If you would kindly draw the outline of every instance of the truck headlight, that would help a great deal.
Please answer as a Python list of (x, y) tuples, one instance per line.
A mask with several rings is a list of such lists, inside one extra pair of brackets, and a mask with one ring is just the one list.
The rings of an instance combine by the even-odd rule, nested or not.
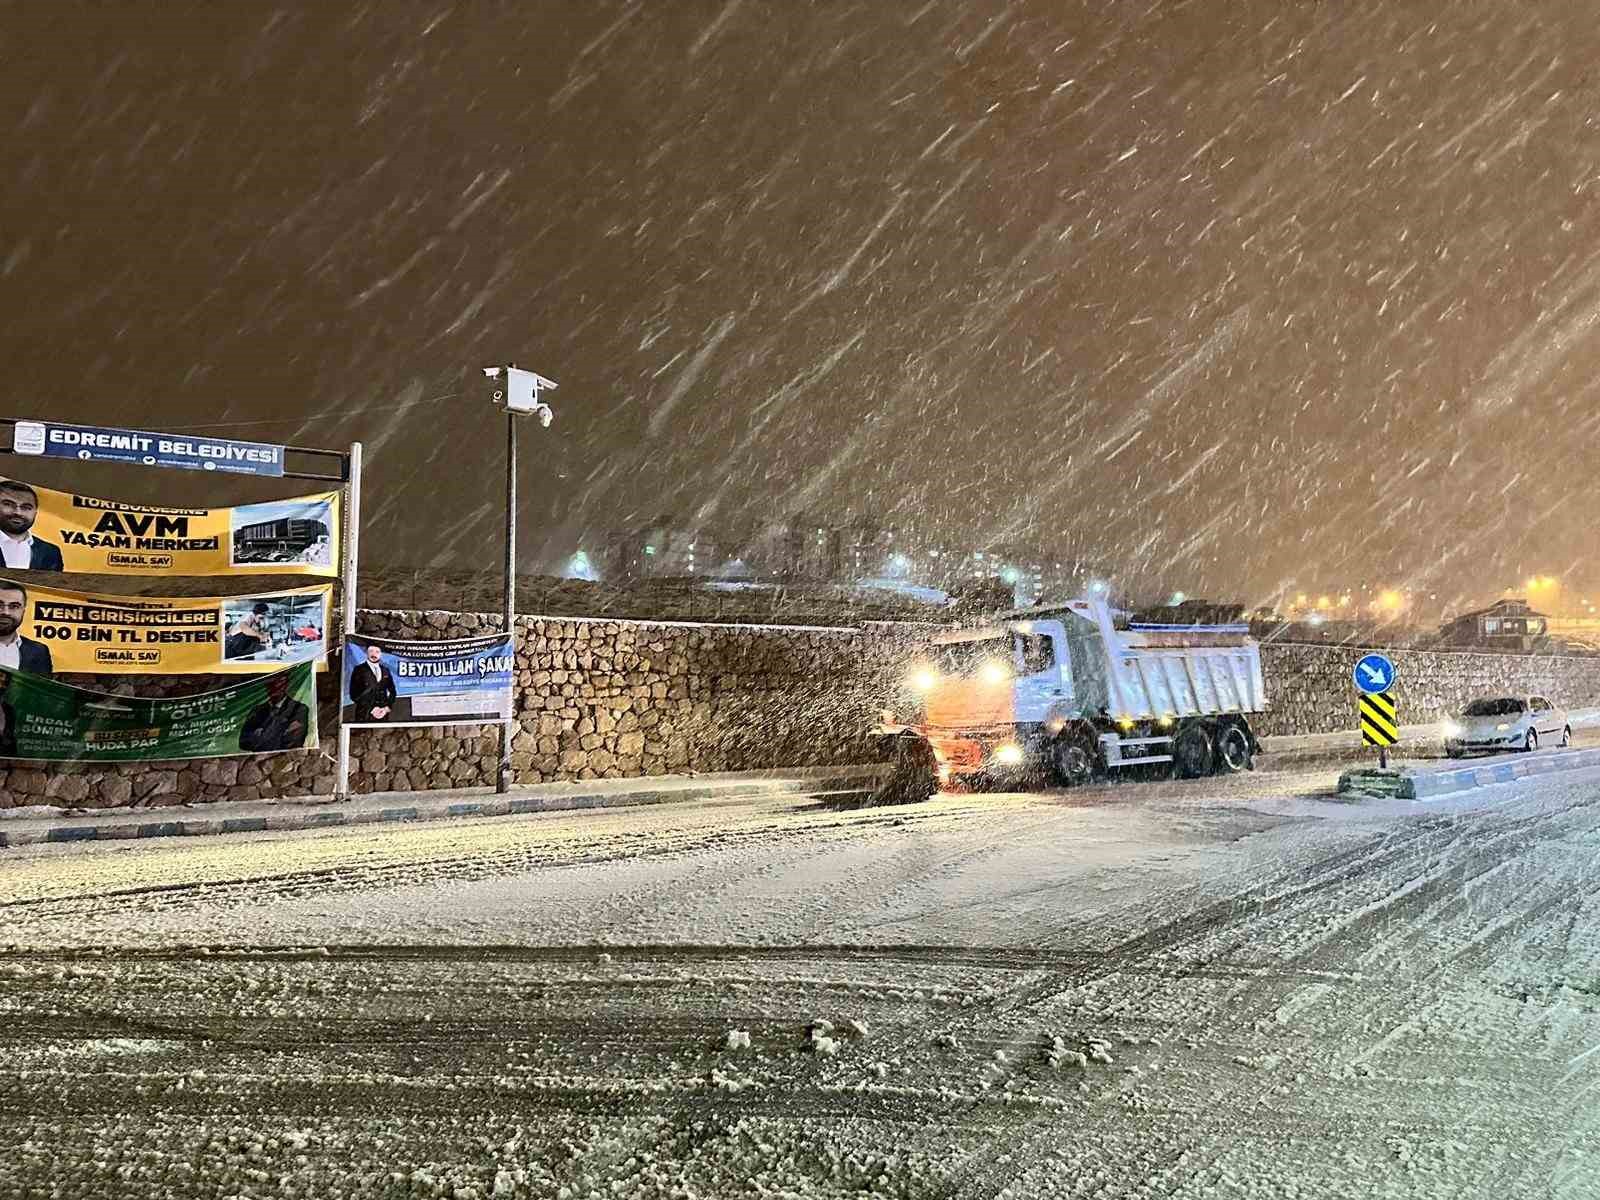
[(1004, 665), (998, 662), (991, 661), (984, 664), (980, 670), (980, 678), (985, 684), (997, 685), (1003, 683), (1007, 680), (1009, 673)]
[(919, 668), (912, 671), (907, 680), (908, 685), (914, 690), (920, 692), (926, 692), (932, 690), (937, 682), (937, 674), (930, 668)]
[(1463, 726), (1459, 723), (1453, 720), (1447, 719), (1442, 724), (1442, 732), (1446, 738), (1459, 738), (1464, 732)]
[(1015, 743), (1004, 743), (996, 746), (991, 756), (996, 763), (1005, 766), (1016, 766), (1021, 764), (1024, 760), (1025, 755), (1022, 747)]
[(1496, 728), (1498, 732), (1505, 732), (1511, 729), (1511, 724), (1502, 722), (1497, 724)]

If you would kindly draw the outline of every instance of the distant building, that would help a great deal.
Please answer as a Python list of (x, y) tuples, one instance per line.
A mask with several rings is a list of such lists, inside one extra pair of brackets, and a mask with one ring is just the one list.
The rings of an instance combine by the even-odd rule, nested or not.
[[(891, 561), (896, 552), (894, 530), (866, 521), (855, 521), (839, 529), (841, 558), (844, 575), (851, 580), (872, 579), (892, 574)], [(908, 559), (903, 563), (907, 569), (901, 573), (908, 576), (910, 564)]]
[(1062, 564), (1048, 562), (1037, 549), (1017, 542), (981, 551), (943, 541), (912, 528), (894, 528), (865, 519), (837, 525), (824, 516), (802, 513), (708, 530), (701, 524), (666, 515), (612, 539), (603, 564), (594, 563), (603, 577), (621, 583), (638, 579), (677, 578), (842, 585), (922, 594), (1006, 590), (1016, 605), (1034, 604), (1049, 587), (1061, 591)]
[(766, 580), (788, 579), (795, 576), (800, 555), (799, 549), (803, 526), (789, 519), (767, 521), (752, 532), (730, 539), (734, 558), (756, 578)]
[(795, 578), (815, 582), (834, 582), (840, 580), (844, 572), (843, 540), (840, 529), (829, 525), (820, 519), (802, 515), (796, 517), (792, 523), (792, 564), (790, 574)]
[(619, 581), (654, 578), (692, 577), (706, 574), (721, 561), (715, 541), (696, 528), (681, 524), (671, 518), (664, 518), (616, 537), (610, 545), (606, 575)]
[(1549, 639), (1549, 618), (1544, 614), (1534, 611), (1525, 599), (1504, 599), (1484, 609), (1462, 614), (1442, 624), (1440, 635), (1441, 643), (1447, 646), (1480, 648), (1507, 651), (1527, 651), (1545, 648)]

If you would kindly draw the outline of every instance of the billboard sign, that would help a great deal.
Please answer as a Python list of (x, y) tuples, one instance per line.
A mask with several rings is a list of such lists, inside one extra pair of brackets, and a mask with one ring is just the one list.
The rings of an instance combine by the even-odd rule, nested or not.
[(121, 462), (149, 466), (237, 473), (276, 477), (284, 474), (284, 446), (176, 433), (166, 433), (21, 420), (15, 425), (13, 447), (17, 454), (95, 461)]
[(191, 697), (146, 699), (113, 695), (67, 685), (46, 677), (0, 669), (0, 759), (58, 762), (160, 761), (280, 752), (318, 745), (313, 664), (305, 662), (271, 674)]
[[(119, 596), (70, 592), (0, 577), (0, 665), (43, 676), (57, 672), (151, 674), (267, 673), (298, 661), (326, 661), (330, 584), (230, 597), (175, 597)], [(10, 613), (21, 614), (14, 627)]]
[(340, 495), (332, 492), (232, 507), (176, 508), (132, 504), (52, 489), (0, 476), (0, 568), (106, 574), (194, 576), (259, 573), (334, 576), (339, 571)]
[(511, 717), (514, 667), (510, 635), (501, 633), (479, 637), (430, 641), (404, 641), (353, 634), (344, 637), (342, 723), (355, 726), (387, 726), (503, 723)]

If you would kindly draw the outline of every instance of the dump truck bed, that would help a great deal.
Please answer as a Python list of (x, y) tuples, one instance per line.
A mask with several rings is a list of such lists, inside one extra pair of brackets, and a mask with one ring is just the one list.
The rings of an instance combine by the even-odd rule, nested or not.
[(1136, 624), (1118, 629), (1112, 610), (1102, 601), (1081, 600), (1049, 610), (1030, 610), (1026, 617), (1061, 620), (1066, 630), (1076, 704), (1084, 713), (1101, 713), (1116, 720), (1215, 715), (1264, 711), (1267, 705), (1259, 648), (1243, 625), (1176, 625)]

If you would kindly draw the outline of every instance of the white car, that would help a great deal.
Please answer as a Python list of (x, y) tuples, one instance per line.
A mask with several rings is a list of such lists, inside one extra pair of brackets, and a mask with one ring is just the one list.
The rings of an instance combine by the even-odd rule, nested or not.
[(1571, 729), (1567, 714), (1540, 696), (1481, 698), (1469, 704), (1458, 717), (1443, 722), (1446, 753), (1451, 757), (1460, 757), (1468, 753), (1514, 750), (1533, 751), (1542, 745), (1565, 747), (1570, 743)]

